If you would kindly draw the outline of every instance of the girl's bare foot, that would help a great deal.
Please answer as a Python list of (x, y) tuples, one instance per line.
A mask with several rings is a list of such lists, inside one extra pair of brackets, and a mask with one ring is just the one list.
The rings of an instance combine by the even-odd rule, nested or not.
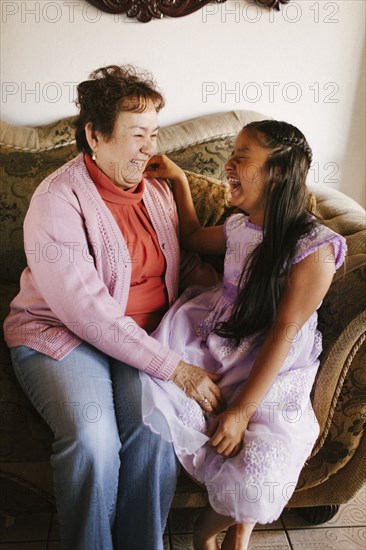
[(229, 528), (222, 544), (221, 550), (248, 550), (249, 539), (255, 524), (235, 524)]

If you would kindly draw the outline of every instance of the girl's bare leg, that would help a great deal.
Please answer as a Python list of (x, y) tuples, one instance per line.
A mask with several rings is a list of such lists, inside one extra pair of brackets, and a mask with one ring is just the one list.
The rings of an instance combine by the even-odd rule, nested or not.
[(221, 547), (221, 550), (247, 550), (248, 548), (249, 540), (255, 524), (236, 524), (231, 526), (228, 530), (224, 540)]
[(230, 517), (219, 514), (212, 509), (209, 504), (203, 511), (195, 522), (193, 534), (193, 542), (194, 550), (219, 550), (218, 541), (217, 543), (216, 535), (223, 530), (232, 525), (235, 524), (234, 520)]

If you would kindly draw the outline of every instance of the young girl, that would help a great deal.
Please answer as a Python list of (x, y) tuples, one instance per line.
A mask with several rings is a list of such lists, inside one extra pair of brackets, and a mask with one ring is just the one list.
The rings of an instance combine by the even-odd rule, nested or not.
[[(345, 239), (322, 225), (306, 212), (307, 194), (305, 182), (311, 162), (311, 150), (303, 134), (291, 124), (275, 121), (262, 121), (249, 124), (237, 135), (232, 154), (225, 167), (234, 205), (243, 211), (229, 217), (224, 226), (201, 228), (198, 223), (185, 174), (166, 157), (155, 157), (148, 173), (172, 179), (179, 215), (182, 247), (200, 252), (226, 251), (222, 283), (208, 290), (192, 286), (183, 294), (165, 316), (154, 335), (161, 343), (179, 353), (184, 360), (221, 376), (219, 385), (226, 399), (225, 409), (217, 415), (203, 413), (211, 407), (205, 394), (197, 401), (190, 399), (175, 383), (151, 378), (142, 373), (144, 422), (166, 439), (173, 442), (177, 456), (188, 473), (207, 488), (209, 504), (196, 523), (193, 537), (195, 550), (218, 549), (216, 534), (228, 528), (222, 547), (226, 550), (246, 550), (254, 524), (272, 522), (278, 518), (295, 489), (300, 472), (315, 443), (319, 430), (309, 397), (319, 363), (318, 357), (321, 351), (321, 336), (317, 329), (317, 311), (331, 283), (334, 272), (343, 262), (346, 250)], [(169, 430), (163, 428), (162, 416), (168, 420)]]

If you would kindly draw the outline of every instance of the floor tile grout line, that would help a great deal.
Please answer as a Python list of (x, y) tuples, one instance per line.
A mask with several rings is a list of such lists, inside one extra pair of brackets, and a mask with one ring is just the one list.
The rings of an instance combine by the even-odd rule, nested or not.
[(51, 512), (50, 517), (48, 528), (47, 536), (47, 540), (45, 550), (49, 550), (49, 546), (52, 529), (53, 525), (54, 514), (55, 513)]
[(292, 531), (306, 530), (313, 531), (319, 531), (329, 529), (340, 529), (361, 528), (366, 528), (366, 524), (359, 524), (355, 525), (330, 525), (328, 526), (312, 525), (300, 527), (285, 527), (285, 530)]
[(287, 542), (289, 546), (290, 550), (294, 550), (291, 540), (291, 539), (286, 529), (285, 528), (284, 532)]
[(287, 531), (287, 529), (284, 521), (281, 514), (280, 519), (280, 521), (283, 527), (283, 531), (285, 535), (287, 542), (290, 548), (290, 550), (293, 550), (293, 546), (289, 535)]
[[(274, 532), (279, 532), (286, 529), (286, 527), (285, 526), (274, 529), (272, 528), (258, 529), (256, 529), (252, 532), (259, 533), (267, 533), (271, 532), (276, 533)], [(184, 531), (171, 532), (172, 537), (173, 536), (178, 535), (176, 536), (183, 535), (192, 535), (192, 530), (182, 530)], [(223, 531), (219, 533), (223, 533), (226, 531)], [(168, 535), (170, 534), (168, 533), (164, 533)], [(364, 526), (360, 526), (358, 527), (362, 527)]]

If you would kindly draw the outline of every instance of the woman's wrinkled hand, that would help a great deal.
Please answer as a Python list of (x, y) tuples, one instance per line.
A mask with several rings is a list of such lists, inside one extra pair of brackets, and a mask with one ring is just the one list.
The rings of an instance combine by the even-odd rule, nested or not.
[(157, 178), (168, 179), (174, 181), (178, 181), (186, 178), (184, 171), (177, 165), (165, 155), (156, 155), (151, 157), (143, 175), (147, 178)]
[(219, 380), (220, 376), (216, 374), (210, 373), (194, 365), (180, 361), (177, 367), (170, 378), (180, 389), (184, 391), (187, 396), (195, 400), (206, 413), (218, 413), (224, 409), (225, 405), (225, 401), (220, 389), (215, 382)]
[(211, 437), (210, 441), (210, 445), (214, 448), (216, 452), (226, 457), (235, 457), (240, 451), (242, 449), (244, 436), (249, 420), (243, 416), (238, 409), (227, 409), (213, 419), (208, 431), (207, 435)]

